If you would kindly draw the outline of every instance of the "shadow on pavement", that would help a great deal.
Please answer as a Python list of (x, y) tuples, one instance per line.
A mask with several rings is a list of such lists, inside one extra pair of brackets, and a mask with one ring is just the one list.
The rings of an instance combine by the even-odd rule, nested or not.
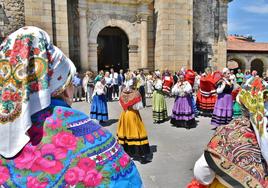
[(99, 124), (101, 124), (101, 126), (106, 127), (110, 126), (115, 123), (118, 122), (118, 119), (111, 119), (107, 121)]
[(153, 158), (153, 153), (157, 152), (157, 147), (156, 145), (152, 145), (151, 147), (150, 145), (150, 154), (146, 154), (145, 156), (135, 156), (131, 158), (135, 161), (138, 161), (142, 164), (146, 164), (152, 162)]

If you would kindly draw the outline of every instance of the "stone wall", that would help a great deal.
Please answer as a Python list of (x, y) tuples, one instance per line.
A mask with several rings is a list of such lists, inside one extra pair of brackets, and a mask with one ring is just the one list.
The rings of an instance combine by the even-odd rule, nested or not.
[[(68, 39), (68, 32), (67, 9), (67, 0), (54, 1), (54, 4), (53, 6), (51, 3), (53, 1), (41, 0), (38, 1), (34, 0), (24, 0), (25, 8), (25, 25), (30, 25), (39, 27), (44, 30), (50, 35), (51, 39), (51, 40), (55, 40), (52, 42), (55, 44), (68, 56), (69, 52)], [(52, 18), (52, 14), (53, 12), (52, 7), (54, 7), (55, 13), (54, 20)], [(53, 24), (54, 21), (54, 25)]]
[(192, 52), (193, 20), (193, 16), (192, 14), (193, 10), (193, 6), (192, 1), (178, 0), (156, 0), (155, 3), (156, 28), (155, 51), (155, 68), (162, 70), (166, 68), (175, 71), (179, 70), (182, 67), (191, 68), (192, 64)]
[(69, 48), (68, 31), (68, 17), (67, 4), (67, 0), (63, 0), (57, 1), (59, 0), (55, 0), (55, 4), (56, 28), (56, 32), (57, 46), (64, 52), (66, 56), (69, 56)]
[(207, 44), (208, 67), (211, 66), (215, 69), (220, 69), (226, 66), (226, 52), (227, 30), (227, 10), (228, 0), (201, 0), (203, 1), (198, 0), (194, 0), (194, 6), (193, 17), (194, 15), (193, 38), (194, 42), (202, 42)]
[(3, 7), (8, 20), (8, 24), (7, 22), (4, 26), (0, 26), (2, 34), (2, 35), (6, 36), (9, 34), (22, 27), (25, 25), (24, 6), (24, 0), (0, 0), (0, 3)]
[(52, 40), (53, 40), (52, 21), (51, 2), (52, 1), (38, 0), (40, 1), (32, 0), (24, 0), (25, 8), (25, 25), (36, 26), (46, 31), (50, 35), (51, 39)]

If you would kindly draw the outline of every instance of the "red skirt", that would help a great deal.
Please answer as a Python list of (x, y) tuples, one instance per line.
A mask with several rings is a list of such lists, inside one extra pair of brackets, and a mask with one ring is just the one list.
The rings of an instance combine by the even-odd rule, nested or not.
[(215, 94), (206, 96), (202, 95), (202, 94), (200, 90), (198, 90), (197, 95), (197, 107), (200, 112), (200, 115), (207, 116), (211, 116), (211, 115), (213, 112), (215, 104), (217, 99), (217, 95)]

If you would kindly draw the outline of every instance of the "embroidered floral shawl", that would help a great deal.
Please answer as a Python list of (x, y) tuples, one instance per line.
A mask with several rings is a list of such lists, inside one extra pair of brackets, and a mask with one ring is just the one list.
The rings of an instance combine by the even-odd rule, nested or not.
[(134, 163), (117, 142), (110, 132), (99, 125), (92, 120), (86, 115), (69, 107), (62, 101), (53, 99), (51, 105), (47, 108), (37, 113), (32, 116), (32, 127), (28, 130), (31, 140), (15, 158), (8, 160), (0, 157), (0, 186), (6, 187), (30, 188), (35, 187), (39, 188), (66, 187), (74, 186), (79, 187), (107, 187), (138, 188), (142, 187), (141, 179)]
[(0, 46), (0, 144), (0, 155), (9, 158), (17, 154), (25, 145), (29, 141), (29, 137), (26, 133), (28, 129), (32, 126), (31, 115), (49, 106), (51, 96), (63, 91), (70, 81), (75, 71), (75, 68), (73, 64), (57, 47), (53, 46), (47, 33), (39, 28), (33, 27), (23, 27), (8, 36)]

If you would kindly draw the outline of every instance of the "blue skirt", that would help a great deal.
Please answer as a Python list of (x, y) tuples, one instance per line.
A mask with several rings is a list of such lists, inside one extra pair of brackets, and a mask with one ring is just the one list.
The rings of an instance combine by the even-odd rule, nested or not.
[(199, 114), (199, 112), (196, 105), (196, 102), (193, 95), (192, 97), (191, 95), (192, 105), (195, 115), (196, 118)]
[(91, 106), (90, 114), (90, 118), (93, 119), (95, 119), (103, 121), (108, 120), (108, 110), (107, 103), (105, 95), (94, 95)]

